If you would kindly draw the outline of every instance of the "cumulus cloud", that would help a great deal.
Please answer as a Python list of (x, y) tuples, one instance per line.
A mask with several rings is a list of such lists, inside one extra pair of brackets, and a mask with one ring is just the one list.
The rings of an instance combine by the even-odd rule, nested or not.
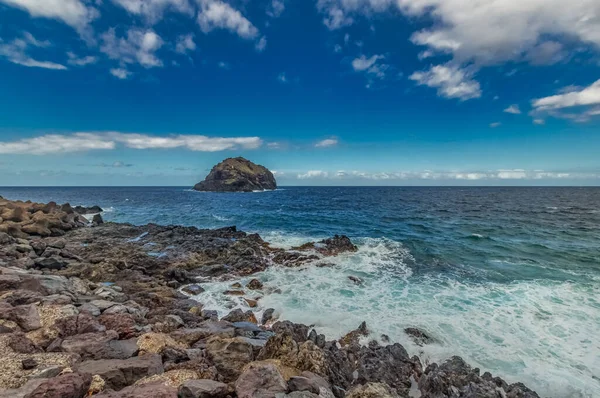
[(111, 0), (116, 4), (122, 7), (130, 13), (136, 15), (144, 16), (149, 22), (156, 22), (160, 20), (165, 12), (166, 11), (174, 11), (189, 14), (193, 14), (194, 10), (188, 0)]
[(11, 142), (0, 142), (0, 154), (23, 154), (40, 155), (98, 150), (109, 150), (114, 149), (119, 145), (134, 149), (170, 149), (179, 148), (203, 152), (213, 152), (237, 149), (258, 149), (262, 144), (262, 140), (258, 137), (211, 137), (199, 135), (173, 135), (164, 137), (141, 134), (113, 132), (103, 133), (76, 133), (68, 135), (50, 134), (38, 137), (23, 139)]
[(282, 15), (285, 9), (285, 4), (283, 0), (272, 0), (267, 9), (267, 15), (273, 18), (277, 18)]
[(12, 63), (28, 67), (33, 67), (58, 70), (66, 70), (67, 67), (58, 63), (47, 61), (41, 61), (34, 59), (27, 54), (28, 48), (33, 47), (44, 48), (51, 44), (47, 41), (39, 41), (34, 36), (27, 32), (25, 32), (22, 38), (16, 38), (11, 42), (5, 43), (0, 38), (0, 57), (4, 57)]
[(198, 22), (202, 31), (208, 33), (215, 29), (225, 29), (230, 31), (245, 39), (256, 39), (259, 33), (258, 29), (240, 12), (227, 3), (220, 0), (198, 0), (200, 4), (200, 11), (198, 15)]
[(367, 70), (373, 66), (377, 61), (379, 59), (384, 58), (383, 56), (379, 55), (373, 55), (372, 57), (368, 58), (363, 55), (358, 58), (357, 58), (352, 61), (352, 65), (355, 71), (363, 71)]
[(196, 50), (196, 44), (194, 40), (194, 34), (187, 34), (185, 35), (181, 35), (177, 37), (175, 50), (177, 53), (184, 54), (188, 52), (188, 51), (192, 51)]
[(558, 94), (546, 97), (535, 99), (532, 102), (533, 110), (531, 114), (534, 116), (546, 114), (556, 117), (570, 119), (577, 121), (587, 121), (593, 116), (600, 115), (600, 80), (598, 80), (587, 87), (581, 87), (569, 86), (565, 89), (560, 90)]
[(320, 148), (336, 146), (338, 143), (339, 142), (337, 138), (328, 138), (330, 139), (325, 139), (316, 143), (315, 146), (315, 147)]
[(99, 15), (98, 11), (94, 8), (86, 5), (86, 2), (79, 0), (0, 0), (0, 2), (10, 6), (19, 8), (26, 11), (33, 17), (41, 17), (59, 20), (67, 24), (80, 31), (84, 30), (87, 24)]
[[(564, 0), (505, 0), (470, 2), (462, 0), (318, 0), (317, 8), (325, 15), (324, 23), (331, 29), (352, 24), (356, 16), (368, 16), (375, 13), (387, 11), (393, 8), (411, 17), (423, 17), (425, 21), (432, 20), (432, 26), (414, 33), (411, 40), (416, 44), (425, 46), (432, 51), (451, 54), (460, 62), (474, 62), (479, 65), (490, 65), (512, 60), (527, 60), (535, 64), (558, 62), (562, 57), (565, 43), (576, 41), (596, 47), (600, 47), (600, 25), (597, 20), (600, 13), (600, 3), (595, 0), (579, 0), (564, 8)], [(559, 36), (564, 42), (558, 41)]]
[(72, 52), (67, 52), (68, 59), (68, 63), (71, 65), (78, 66), (84, 66), (92, 64), (98, 62), (98, 57), (94, 56), (89, 56), (79, 57), (75, 54)]
[(448, 64), (432, 66), (429, 70), (415, 72), (408, 78), (420, 85), (425, 85), (429, 87), (436, 88), (439, 96), (447, 98), (457, 98), (463, 101), (469, 99), (481, 97), (481, 91), (480, 84), (472, 78), (472, 74), (466, 69), (452, 63), (446, 63)]
[(160, 36), (150, 29), (146, 30), (142, 29), (133, 28), (127, 31), (126, 37), (117, 37), (114, 27), (102, 35), (102, 45), (99, 49), (111, 59), (119, 61), (121, 65), (138, 63), (146, 68), (159, 67), (163, 65), (162, 61), (156, 56), (156, 52), (161, 48), (164, 43)]
[(503, 112), (513, 114), (521, 114), (521, 110), (520, 110), (518, 105), (514, 104), (506, 108)]
[(132, 73), (127, 70), (128, 69), (120, 68), (113, 68), (111, 69), (110, 70), (110, 74), (119, 79), (123, 80), (128, 79), (131, 75)]
[(329, 174), (327, 172), (320, 170), (310, 170), (305, 173), (298, 174), (297, 177), (299, 179), (306, 179), (323, 178), (327, 178)]

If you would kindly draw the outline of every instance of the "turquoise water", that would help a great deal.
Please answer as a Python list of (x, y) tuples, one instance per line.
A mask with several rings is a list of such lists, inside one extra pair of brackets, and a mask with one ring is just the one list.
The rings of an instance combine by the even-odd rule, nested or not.
[[(476, 366), (512, 381), (522, 381), (547, 397), (600, 397), (600, 188), (289, 188), (276, 191), (245, 194), (219, 194), (194, 192), (184, 188), (0, 188), (0, 194), (5, 197), (103, 206), (106, 220), (136, 223), (182, 224), (208, 228), (233, 225), (250, 232), (259, 232), (267, 240), (284, 247), (337, 234), (348, 234), (359, 246), (358, 253), (340, 256), (328, 267), (309, 266), (302, 269), (272, 268), (258, 276), (266, 285), (281, 289), (282, 294), (264, 295), (259, 310), (273, 306), (282, 318), (315, 325), (330, 337), (337, 337), (366, 320), (375, 335), (386, 334), (426, 360), (438, 361), (457, 353)], [(220, 294), (230, 282), (208, 284), (200, 300), (223, 313), (242, 303)], [(424, 328), (439, 342), (422, 348), (413, 345), (401, 331), (408, 326)], [(360, 287), (347, 279), (351, 275), (363, 279)]]

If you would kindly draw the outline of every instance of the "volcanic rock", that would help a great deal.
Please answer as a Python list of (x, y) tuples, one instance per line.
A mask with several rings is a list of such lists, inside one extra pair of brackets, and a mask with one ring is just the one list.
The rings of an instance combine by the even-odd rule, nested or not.
[(250, 192), (258, 190), (273, 190), (277, 188), (276, 182), (272, 172), (263, 166), (257, 165), (241, 157), (227, 159), (215, 166), (208, 175), (205, 180), (195, 185), (193, 190), (200, 191), (225, 192)]

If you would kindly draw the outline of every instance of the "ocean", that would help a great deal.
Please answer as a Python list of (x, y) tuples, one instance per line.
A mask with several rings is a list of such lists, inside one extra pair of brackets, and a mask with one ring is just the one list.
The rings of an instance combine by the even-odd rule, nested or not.
[[(260, 300), (260, 309), (275, 307), (281, 318), (312, 325), (331, 339), (343, 335), (364, 320), (375, 337), (384, 333), (427, 363), (458, 355), (474, 366), (512, 382), (521, 381), (545, 397), (600, 397), (600, 188), (500, 187), (288, 187), (268, 192), (217, 194), (196, 192), (184, 187), (85, 187), (0, 188), (0, 194), (6, 198), (104, 207), (103, 219), (116, 222), (174, 224), (213, 228), (235, 225), (246, 232), (256, 232), (275, 246), (286, 247), (345, 233), (360, 247), (358, 252), (333, 258), (330, 266), (294, 269), (274, 267), (256, 276), (264, 282), (280, 289), (282, 294), (267, 295)], [(221, 293), (229, 282), (202, 284), (208, 290), (198, 297), (208, 308), (217, 309), (223, 315), (238, 303)], [(418, 327), (428, 332), (438, 342), (419, 348), (403, 332), (404, 327)], [(359, 286), (347, 278), (354, 275), (364, 282)]]

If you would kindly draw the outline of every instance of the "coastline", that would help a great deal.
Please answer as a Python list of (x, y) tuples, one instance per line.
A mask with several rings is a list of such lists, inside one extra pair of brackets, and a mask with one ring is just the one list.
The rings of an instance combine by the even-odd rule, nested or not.
[[(508, 397), (535, 397), (539, 396), (520, 384), (509, 385), (487, 373), (483, 375), (456, 357), (440, 365), (423, 365), (418, 357), (410, 357), (402, 345), (359, 344), (382, 336), (369, 336), (367, 324), (336, 341), (330, 341), (308, 326), (255, 317), (250, 301), (247, 312), (237, 310), (218, 320), (214, 312), (202, 309), (202, 304), (192, 300), (182, 290), (194, 295), (203, 287), (196, 279), (232, 278), (229, 294), (254, 300), (263, 288), (235, 285), (235, 278), (251, 275), (273, 266), (295, 267), (326, 259), (355, 248), (347, 238), (340, 237), (287, 250), (270, 247), (260, 236), (239, 231), (234, 227), (204, 231), (193, 227), (115, 224), (86, 225), (70, 207), (0, 200), (4, 224), (11, 223), (1, 235), (0, 274), (2, 297), (2, 346), (12, 363), (13, 374), (4, 371), (0, 387), (21, 387), (20, 392), (10, 391), (11, 396), (33, 396), (61, 385), (75, 386), (71, 397), (92, 390), (102, 397), (141, 396), (149, 391), (164, 391), (164, 397), (176, 396), (179, 392), (210, 385), (215, 390), (211, 396), (304, 396), (366, 397), (370, 396), (495, 397), (502, 393)], [(16, 224), (31, 222), (36, 214), (35, 226), (44, 224), (53, 236), (41, 237), (36, 233), (24, 235), (15, 232)], [(123, 376), (133, 369), (143, 369), (130, 378), (114, 377), (115, 366)], [(39, 363), (31, 370), (24, 370), (21, 361), (30, 359)], [(29, 378), (39, 371), (52, 378)], [(415, 337), (426, 343), (427, 337), (415, 331)]]

